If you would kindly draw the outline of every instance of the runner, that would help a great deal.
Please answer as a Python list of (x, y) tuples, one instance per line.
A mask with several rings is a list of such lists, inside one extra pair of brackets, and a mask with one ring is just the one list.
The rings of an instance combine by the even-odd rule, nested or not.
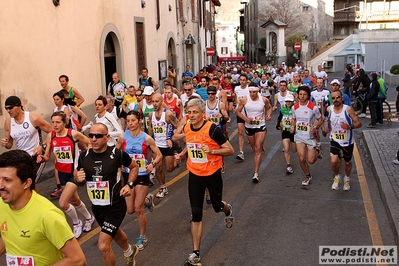
[(77, 107), (80, 107), (85, 100), (82, 95), (77, 89), (72, 86), (69, 86), (69, 77), (65, 75), (61, 75), (60, 77), (59, 75), (59, 81), (62, 88), (63, 91), (64, 89), (67, 93), (68, 91), (69, 98), (73, 100), (76, 104)]
[[(225, 223), (228, 228), (232, 227), (234, 220), (233, 215), (232, 206), (222, 200), (223, 181), (220, 169), (222, 165), (222, 157), (234, 154), (234, 150), (219, 128), (214, 123), (204, 120), (205, 110), (205, 103), (199, 99), (193, 99), (188, 102), (187, 107), (187, 112), (189, 116), (190, 122), (185, 125), (184, 130), (187, 145), (183, 152), (178, 155), (180, 159), (188, 152), (187, 167), (189, 171), (189, 181), (188, 190), (192, 214), (191, 231), (193, 247), (193, 252), (189, 254), (188, 258), (184, 265), (201, 265), (200, 252), (200, 248), (203, 226), (202, 218), (203, 214), (203, 201), (205, 189), (209, 189), (212, 205), (215, 212), (224, 212), (225, 216)], [(201, 139), (195, 136), (203, 136)]]
[(294, 95), (287, 95), (285, 98), (285, 105), (280, 110), (279, 116), (277, 120), (277, 124), (276, 129), (281, 130), (282, 136), (282, 141), (284, 153), (285, 160), (287, 165), (286, 171), (286, 175), (293, 174), (293, 170), (291, 164), (291, 158), (290, 149), (294, 153), (296, 153), (296, 145), (294, 141), (294, 134), (290, 132), (291, 124), (293, 119), (293, 115)]
[(123, 131), (120, 125), (116, 120), (112, 114), (106, 111), (106, 107), (108, 103), (106, 97), (105, 97), (101, 95), (95, 100), (96, 116), (95, 114), (96, 123), (101, 123), (107, 126), (107, 131), (110, 135), (111, 136), (108, 140), (108, 145), (110, 146), (114, 146), (116, 142), (116, 140)]
[(285, 97), (290, 94), (293, 95), (290, 91), (287, 91), (287, 83), (285, 80), (281, 80), (279, 84), (281, 85), (279, 87), (280, 91), (275, 95), (274, 100), (273, 111), (277, 110), (278, 108), (282, 108), (285, 104)]
[(329, 114), (329, 119), (331, 124), (330, 141), (331, 166), (335, 176), (331, 188), (333, 190), (338, 190), (341, 180), (339, 159), (341, 155), (345, 162), (345, 173), (343, 191), (350, 191), (350, 175), (352, 168), (352, 164), (351, 160), (353, 155), (354, 141), (353, 128), (360, 128), (362, 125), (353, 108), (344, 104), (342, 94), (339, 90), (332, 92), (333, 105), (328, 107), (327, 111)]
[[(38, 156), (37, 162), (48, 161), (50, 160), (51, 151), (54, 155), (55, 163), (55, 169), (60, 180), (61, 188), (63, 192), (60, 197), (59, 202), (59, 207), (72, 219), (73, 225), (73, 230), (75, 238), (79, 238), (82, 233), (82, 231), (87, 232), (91, 231), (95, 219), (88, 211), (85, 204), (81, 200), (77, 192), (78, 187), (74, 181), (74, 176), (77, 164), (77, 159), (79, 155), (79, 151), (77, 143), (81, 143), (80, 147), (89, 148), (91, 144), (88, 138), (78, 131), (64, 127), (67, 125), (68, 119), (66, 115), (63, 111), (57, 111), (52, 114), (51, 119), (54, 131), (47, 135), (46, 143), (51, 145), (47, 145), (45, 154)], [(86, 217), (86, 221), (84, 227), (82, 222), (78, 216), (76, 210)]]
[[(6, 99), (4, 106), (10, 117), (7, 117), (4, 122), (5, 137), (1, 139), (1, 145), (7, 149), (12, 149), (15, 140), (17, 149), (26, 151), (29, 155), (33, 156), (35, 161), (37, 156), (43, 154), (44, 150), (43, 145), (42, 147), (41, 130), (48, 134), (52, 131), (51, 125), (39, 115), (29, 112), (24, 110), (20, 99), (16, 96), (11, 96)], [(38, 170), (36, 174), (35, 182), (37, 183), (42, 173), (45, 164), (43, 163), (38, 166)]]
[(254, 162), (254, 173), (252, 179), (254, 183), (259, 183), (259, 170), (263, 152), (263, 147), (264, 141), (266, 137), (267, 132), (266, 125), (266, 121), (270, 121), (272, 112), (273, 111), (268, 99), (264, 97), (259, 95), (259, 88), (256, 83), (250, 83), (248, 88), (249, 92), (249, 96), (245, 96), (241, 99), (236, 111), (237, 117), (245, 121), (245, 132), (247, 136), (252, 149), (255, 153)]
[[(244, 120), (237, 115), (237, 119), (238, 139), (239, 152), (236, 158), (237, 160), (244, 161), (244, 140), (245, 124), (245, 120)], [(247, 80), (248, 82), (248, 78), (246, 74), (241, 74), (239, 77), (240, 86), (236, 86), (234, 90), (234, 92), (236, 97), (235, 101), (237, 106), (239, 105), (241, 99), (245, 96), (249, 95), (248, 85)]]
[[(89, 138), (93, 147), (80, 155), (78, 162), (78, 171), (75, 180), (78, 185), (86, 185), (88, 196), (92, 203), (92, 211), (101, 229), (98, 239), (98, 247), (101, 253), (103, 264), (115, 266), (115, 255), (112, 248), (112, 241), (115, 240), (116, 244), (122, 248), (126, 265), (135, 266), (135, 258), (139, 250), (135, 244), (133, 247), (128, 243), (127, 235), (119, 228), (126, 214), (126, 203), (124, 197), (131, 196), (138, 173), (138, 166), (134, 160), (132, 160), (128, 154), (118, 149), (107, 145), (110, 138), (107, 127), (103, 124), (97, 123), (90, 128)], [(120, 176), (120, 168), (122, 165), (130, 169), (129, 177), (127, 184), (123, 186)]]
[[(134, 187), (131, 196), (125, 198), (127, 207), (127, 214), (136, 214), (139, 227), (140, 235), (136, 244), (139, 250), (143, 250), (148, 243), (148, 239), (146, 236), (147, 222), (147, 218), (144, 212), (145, 201), (151, 212), (154, 209), (153, 196), (150, 192), (147, 196), (150, 181), (149, 174), (158, 162), (162, 161), (162, 154), (151, 137), (141, 130), (141, 114), (137, 111), (128, 111), (126, 121), (127, 125), (127, 129), (119, 138), (116, 147), (120, 148), (130, 155), (131, 158), (137, 162), (139, 168), (138, 177), (134, 183)], [(148, 163), (148, 149), (150, 149), (152, 155), (155, 159), (150, 163)], [(125, 180), (127, 180), (130, 171), (126, 166), (123, 175)]]
[[(324, 88), (324, 82), (323, 78), (317, 78), (316, 82), (316, 86), (314, 90), (311, 91), (311, 99), (314, 104), (318, 107), (323, 117), (324, 113), (324, 110), (323, 103), (326, 96), (327, 98), (330, 93), (330, 91)], [(318, 151), (319, 151), (318, 158), (321, 159), (323, 158), (323, 154), (321, 151), (321, 145), (319, 128), (315, 133), (316, 139), (316, 143)]]
[(322, 117), (319, 109), (313, 103), (309, 101), (310, 94), (310, 90), (308, 86), (302, 86), (298, 88), (298, 94), (299, 102), (294, 105), (293, 118), (290, 130), (291, 133), (295, 133), (294, 140), (296, 144), (300, 165), (306, 176), (306, 177), (302, 182), (302, 186), (308, 186), (312, 181), (312, 176), (311, 176), (308, 164), (315, 164), (318, 155), (316, 151), (316, 141), (313, 134), (315, 133), (322, 123)]
[(18, 150), (11, 150), (0, 155), (0, 193), (2, 200), (0, 200), (1, 226), (0, 249), (0, 256), (5, 253), (7, 258), (7, 265), (33, 265), (37, 266), (58, 265), (73, 265), (82, 266), (86, 265), (86, 260), (83, 252), (79, 244), (72, 233), (63, 213), (48, 200), (36, 192), (34, 179), (36, 172), (36, 167), (35, 162), (29, 154), (24, 151)]
[(165, 184), (165, 175), (163, 171), (163, 161), (165, 161), (165, 168), (167, 172), (171, 172), (177, 167), (177, 163), (174, 157), (174, 153), (176, 148), (172, 140), (173, 132), (178, 126), (178, 121), (174, 114), (169, 110), (167, 108), (163, 108), (163, 99), (161, 94), (156, 93), (153, 97), (153, 101), (154, 111), (149, 114), (149, 118), (150, 122), (149, 124), (148, 133), (150, 136), (154, 136), (154, 138), (156, 145), (160, 150), (163, 156), (164, 160), (160, 160), (157, 165), (153, 160), (153, 163), (156, 168), (155, 175), (160, 185), (160, 189), (156, 195), (156, 197), (161, 198), (168, 194), (168, 190)]

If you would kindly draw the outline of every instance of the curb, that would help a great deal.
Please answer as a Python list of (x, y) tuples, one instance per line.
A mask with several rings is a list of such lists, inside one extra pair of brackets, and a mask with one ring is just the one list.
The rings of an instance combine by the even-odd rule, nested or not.
[[(376, 147), (374, 137), (371, 132), (377, 130), (363, 130), (363, 139), (365, 143), (365, 147), (370, 155), (371, 160), (373, 165), (373, 171), (377, 179), (378, 188), (380, 193), (381, 198), (384, 204), (391, 227), (393, 231), (395, 242), (399, 246), (399, 237), (397, 229), (399, 228), (399, 201), (392, 187), (392, 185), (387, 175), (382, 161), (379, 152)], [(379, 129), (378, 131), (380, 135), (381, 134)]]

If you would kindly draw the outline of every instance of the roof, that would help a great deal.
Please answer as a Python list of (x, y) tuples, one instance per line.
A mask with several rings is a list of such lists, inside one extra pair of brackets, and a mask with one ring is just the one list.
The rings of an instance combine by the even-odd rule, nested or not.
[(263, 28), (266, 28), (268, 25), (273, 24), (274, 24), (279, 27), (287, 27), (288, 25), (280, 21), (276, 20), (269, 20), (260, 26)]

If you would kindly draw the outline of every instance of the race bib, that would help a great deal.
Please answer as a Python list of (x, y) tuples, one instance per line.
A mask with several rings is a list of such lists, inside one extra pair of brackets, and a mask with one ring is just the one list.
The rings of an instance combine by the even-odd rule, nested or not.
[(145, 128), (149, 129), (147, 128), (149, 128), (149, 124), (150, 122), (148, 117), (145, 117), (144, 120), (145, 124)]
[(261, 125), (262, 121), (263, 121), (262, 116), (257, 116), (255, 117), (251, 120), (250, 125), (254, 126), (258, 126)]
[[(137, 164), (139, 168), (139, 173), (146, 173), (146, 160), (144, 154), (129, 154), (129, 155)], [(129, 173), (130, 171), (131, 170), (127, 167), (125, 167), (125, 173)]]
[(337, 141), (340, 141), (347, 140), (347, 130), (337, 130), (333, 132), (333, 139)]
[(202, 149), (202, 144), (191, 143), (187, 143), (188, 155), (192, 163), (207, 163), (208, 161), (207, 155)]
[(35, 265), (33, 256), (16, 256), (8, 254), (6, 254), (6, 260), (7, 266), (33, 266)]
[(282, 121), (283, 126), (283, 130), (286, 129), (290, 129), (291, 125), (292, 119), (291, 117), (285, 117)]
[(165, 124), (163, 123), (155, 123), (157, 124), (153, 125), (153, 131), (154, 135), (163, 135), (165, 132)]
[(316, 101), (316, 106), (321, 107), (323, 102), (321, 99), (320, 101)]
[(309, 132), (310, 130), (309, 124), (306, 122), (298, 122), (296, 126), (296, 128), (298, 131)]
[(89, 198), (91, 201), (93, 205), (98, 205), (103, 206), (108, 205), (110, 204), (109, 189), (109, 182), (107, 181), (90, 181), (88, 182), (87, 183), (87, 190)]
[(232, 92), (229, 90), (225, 90), (226, 92), (226, 96), (230, 97), (231, 95), (232, 97)]
[(218, 114), (213, 114), (211, 115), (210, 116), (210, 120), (217, 125), (219, 125), (220, 121), (220, 118), (216, 116), (218, 116)]
[(54, 155), (57, 160), (57, 162), (61, 163), (65, 163), (69, 164), (73, 163), (73, 158), (71, 148), (70, 146), (62, 146), (60, 147), (54, 147), (53, 150)]
[(261, 93), (262, 95), (266, 94), (266, 96), (269, 92), (267, 87), (261, 87)]

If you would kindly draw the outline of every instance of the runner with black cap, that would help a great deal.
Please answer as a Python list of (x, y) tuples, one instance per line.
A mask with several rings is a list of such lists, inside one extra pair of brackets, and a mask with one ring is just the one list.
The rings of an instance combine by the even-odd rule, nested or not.
[[(6, 118), (4, 123), (5, 137), (1, 139), (1, 145), (7, 149), (12, 149), (15, 140), (17, 149), (25, 151), (36, 160), (37, 155), (43, 154), (44, 150), (41, 135), (41, 131), (48, 133), (52, 131), (53, 129), (49, 123), (40, 116), (24, 110), (20, 98), (16, 96), (11, 96), (6, 99), (4, 106), (10, 117)], [(44, 167), (44, 163), (39, 165), (35, 181), (37, 183), (40, 177)]]

